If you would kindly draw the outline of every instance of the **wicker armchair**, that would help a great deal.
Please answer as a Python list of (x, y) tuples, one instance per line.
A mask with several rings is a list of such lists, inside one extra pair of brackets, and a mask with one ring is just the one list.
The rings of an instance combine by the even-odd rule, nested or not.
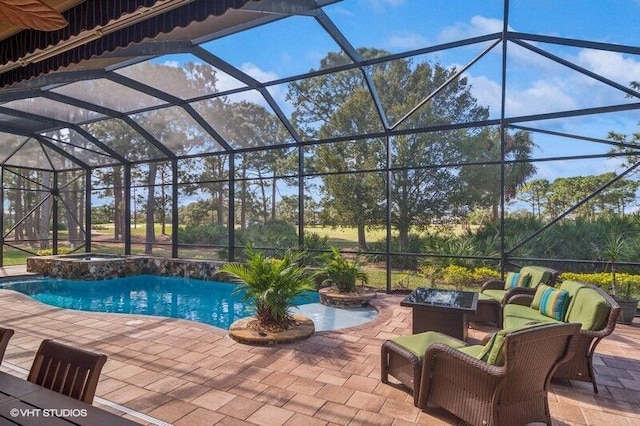
[(610, 307), (605, 325), (600, 330), (585, 330), (581, 329), (576, 339), (576, 355), (571, 362), (560, 366), (554, 375), (554, 378), (567, 379), (588, 382), (592, 383), (594, 393), (598, 393), (597, 385), (593, 368), (593, 357), (596, 347), (603, 338), (609, 335), (614, 331), (620, 310), (619, 304), (607, 293), (597, 286), (585, 285), (585, 287), (592, 289), (606, 300)]
[(551, 324), (517, 331), (506, 335), (504, 345), (504, 366), (491, 365), (448, 345), (437, 343), (430, 346), (424, 356), (418, 391), (417, 406), (426, 409), (428, 402), (440, 406), (468, 423), (475, 425), (511, 425), (541, 422), (551, 425), (552, 421), (549, 410), (547, 396), (550, 379), (558, 366), (571, 358), (575, 350), (574, 337), (579, 330), (579, 324)]

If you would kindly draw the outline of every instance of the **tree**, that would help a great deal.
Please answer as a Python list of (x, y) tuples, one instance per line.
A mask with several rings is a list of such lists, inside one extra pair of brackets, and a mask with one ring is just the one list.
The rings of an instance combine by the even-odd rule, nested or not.
[(263, 222), (275, 219), (276, 209), (277, 184), (279, 180), (293, 181), (289, 178), (285, 179), (277, 177), (297, 169), (297, 157), (295, 150), (284, 148), (267, 149), (272, 146), (284, 146), (287, 141), (287, 134), (282, 131), (279, 119), (263, 106), (247, 101), (241, 101), (236, 103), (226, 103), (218, 106), (218, 116), (215, 120), (222, 121), (220, 130), (231, 145), (246, 148), (263, 148), (248, 152), (243, 152), (237, 155), (236, 168), (239, 180), (237, 187), (237, 198), (240, 204), (239, 219), (241, 229), (245, 229), (250, 218), (259, 219)]
[(468, 198), (470, 204), (475, 204), (491, 208), (491, 220), (496, 222), (499, 218), (499, 209), (501, 201), (501, 195), (504, 191), (505, 203), (515, 198), (518, 190), (536, 172), (536, 168), (530, 161), (532, 151), (535, 146), (528, 131), (518, 131), (512, 134), (505, 133), (504, 142), (504, 188), (501, 187), (500, 171), (501, 141), (499, 128), (489, 128), (483, 130), (477, 139), (466, 146), (468, 161), (480, 163), (487, 162), (493, 162), (493, 164), (481, 164), (463, 167), (460, 173), (460, 178), (465, 184), (464, 198)]
[[(450, 208), (451, 201), (459, 191), (458, 169), (451, 165), (460, 162), (464, 153), (461, 147), (474, 135), (465, 129), (444, 132), (415, 133), (410, 135), (393, 137), (389, 142), (394, 170), (392, 176), (390, 200), (385, 200), (385, 173), (375, 171), (384, 171), (386, 163), (386, 141), (372, 138), (351, 142), (339, 142), (321, 145), (316, 149), (313, 164), (314, 170), (323, 173), (323, 203), (326, 217), (342, 224), (357, 227), (359, 247), (366, 248), (365, 227), (384, 224), (385, 201), (391, 205), (393, 223), (400, 235), (401, 249), (407, 249), (409, 230), (414, 226), (428, 226), (432, 218), (444, 215)], [(379, 94), (380, 101), (390, 122), (397, 121), (397, 128), (412, 128), (479, 120), (488, 117), (488, 110), (477, 105), (465, 78), (456, 78), (412, 114), (405, 116), (407, 112), (451, 78), (457, 71), (426, 62), (415, 63), (408, 58), (374, 66), (372, 77)], [(287, 96), (296, 108), (292, 116), (295, 124), (311, 138), (327, 139), (355, 135), (374, 134), (383, 130), (380, 115), (366, 86), (363, 74), (356, 69), (316, 77), (291, 84)], [(330, 53), (320, 62), (320, 69), (330, 68), (348, 62), (343, 53)], [(364, 58), (388, 55), (383, 51), (363, 48), (358, 50)]]
[(549, 181), (545, 179), (536, 179), (524, 183), (518, 190), (516, 197), (520, 200), (529, 204), (531, 207), (532, 216), (542, 219), (542, 206), (546, 204), (550, 185)]
[[(615, 171), (599, 175), (580, 176), (556, 179), (549, 186), (549, 193), (545, 207), (548, 214), (552, 216), (557, 216), (576, 205), (610, 182), (617, 176)], [(634, 201), (638, 183), (628, 179), (621, 179), (604, 189), (590, 202), (582, 205), (573, 212), (574, 216), (581, 216), (588, 219), (594, 219), (598, 214), (607, 213), (623, 213), (625, 206)]]

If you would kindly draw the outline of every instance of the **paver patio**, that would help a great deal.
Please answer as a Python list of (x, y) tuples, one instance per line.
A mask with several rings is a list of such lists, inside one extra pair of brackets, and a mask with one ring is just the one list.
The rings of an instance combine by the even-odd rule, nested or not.
[[(52, 338), (106, 354), (108, 358), (98, 387), (96, 404), (116, 413), (114, 408), (101, 404), (101, 398), (153, 417), (148, 419), (125, 415), (141, 423), (169, 423), (177, 425), (248, 424), (271, 425), (349, 425), (457, 424), (457, 419), (443, 410), (435, 409), (423, 412), (414, 407), (411, 395), (401, 388), (381, 384), (379, 377), (379, 347), (385, 338), (411, 332), (411, 309), (398, 306), (402, 296), (382, 294), (375, 302), (381, 313), (376, 320), (363, 326), (337, 331), (318, 332), (306, 341), (274, 347), (258, 347), (239, 344), (229, 338), (224, 330), (202, 324), (158, 317), (92, 313), (59, 309), (36, 302), (21, 294), (0, 289), (0, 325), (17, 330), (8, 348), (3, 369), (17, 375), (29, 368), (41, 339)], [(551, 412), (556, 425), (640, 425), (640, 317), (630, 326), (618, 325), (614, 333), (598, 346), (595, 362), (600, 394), (594, 394), (590, 384), (564, 381), (554, 383), (550, 397)], [(472, 338), (479, 339), (492, 328), (479, 327), (469, 331)]]

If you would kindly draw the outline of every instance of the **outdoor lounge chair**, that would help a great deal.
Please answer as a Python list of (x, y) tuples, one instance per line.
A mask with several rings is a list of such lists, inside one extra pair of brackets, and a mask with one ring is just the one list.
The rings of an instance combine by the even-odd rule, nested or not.
[(0, 363), (2, 362), (8, 343), (10, 339), (14, 333), (14, 329), (0, 328)]
[[(558, 366), (573, 357), (575, 337), (580, 324), (542, 324), (514, 331), (500, 331), (484, 345), (464, 346), (464, 342), (435, 332), (420, 333), (423, 340), (431, 340), (421, 360), (414, 352), (420, 345), (404, 346), (402, 341), (388, 341), (383, 345), (382, 382), (387, 383), (389, 373), (403, 382), (407, 380), (406, 372), (414, 376), (414, 404), (424, 410), (429, 403), (439, 406), (472, 425), (510, 425), (543, 422), (550, 425), (551, 421), (547, 397), (550, 379)], [(414, 336), (405, 336), (405, 343), (410, 343)]]
[(34, 383), (57, 392), (85, 402), (92, 404), (101, 371), (107, 359), (106, 355), (98, 354), (70, 346), (47, 339), (42, 342), (37, 352), (27, 380)]

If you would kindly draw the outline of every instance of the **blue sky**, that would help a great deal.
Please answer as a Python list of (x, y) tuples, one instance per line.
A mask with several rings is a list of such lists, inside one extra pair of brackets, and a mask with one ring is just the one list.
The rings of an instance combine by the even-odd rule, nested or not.
[[(494, 0), (343, 0), (323, 9), (354, 46), (380, 48), (394, 53), (500, 31), (502, 27), (503, 2)], [(206, 48), (262, 82), (302, 73), (319, 66), (319, 61), (329, 52), (338, 50), (337, 46), (312, 18), (303, 16), (291, 18), (208, 43)], [(520, 47), (509, 44), (509, 55), (507, 115), (516, 116), (634, 102), (621, 92)], [(605, 2), (589, 0), (512, 0), (509, 27), (514, 31), (636, 46), (640, 46), (640, 30), (636, 22), (640, 14), (640, 0), (610, 0)], [(537, 46), (625, 86), (632, 80), (640, 80), (640, 57), (589, 49), (563, 47), (533, 43)], [(637, 131), (640, 112), (629, 112), (525, 124), (530, 126), (600, 138), (605, 138), (610, 129), (625, 133)], [(493, 118), (499, 117), (501, 77), (501, 50), (499, 46), (465, 73), (480, 104), (489, 106)], [(538, 163), (538, 176), (552, 180), (557, 177), (604, 173), (618, 168), (617, 160), (568, 162)], [(534, 135), (534, 141), (539, 147), (534, 156), (547, 157), (588, 153), (606, 153), (610, 148), (601, 145), (571, 142), (565, 139)], [(478, 45), (418, 58), (439, 62), (447, 66), (462, 66), (487, 45)], [(272, 87), (271, 92), (287, 113), (288, 108), (284, 99), (287, 87)], [(221, 88), (233, 82), (221, 79)]]

